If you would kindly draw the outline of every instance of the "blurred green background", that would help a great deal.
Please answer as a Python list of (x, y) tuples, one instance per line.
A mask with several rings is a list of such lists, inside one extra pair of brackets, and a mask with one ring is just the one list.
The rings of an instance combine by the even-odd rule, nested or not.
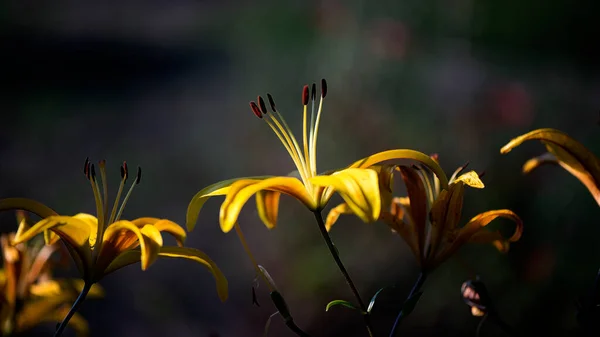
[[(252, 115), (247, 102), (269, 91), (297, 136), (301, 130), (301, 87), (325, 77), (330, 88), (321, 122), (318, 150), (318, 171), (340, 167), (371, 153), (393, 148), (409, 148), (440, 155), (441, 164), (449, 173), (469, 160), (473, 169), (486, 172), (484, 190), (467, 190), (463, 223), (481, 211), (510, 207), (525, 220), (525, 235), (503, 256), (490, 246), (468, 246), (429, 277), (420, 305), (400, 329), (404, 336), (472, 336), (478, 323), (459, 297), (462, 281), (481, 275), (506, 321), (524, 333), (567, 335), (576, 327), (574, 300), (592, 286), (600, 262), (598, 206), (583, 185), (559, 167), (545, 167), (526, 177), (519, 172), (525, 160), (544, 151), (542, 145), (529, 143), (503, 157), (498, 150), (511, 138), (534, 128), (553, 127), (566, 131), (600, 156), (599, 97), (600, 84), (597, 13), (600, 6), (592, 1), (443, 0), (361, 1), (154, 1), (54, 2), (6, 1), (1, 4), (2, 92), (0, 134), (0, 196), (30, 196), (63, 213), (94, 212), (93, 196), (82, 172), (84, 158), (108, 160), (111, 199), (117, 187), (120, 161), (143, 167), (143, 179), (125, 210), (125, 218), (150, 216), (170, 218), (183, 225), (188, 202), (197, 191), (209, 184), (232, 177), (271, 174), (286, 174), (294, 169), (291, 159), (267, 126)], [(233, 233), (223, 234), (218, 227), (219, 200), (209, 200), (186, 244), (203, 250), (217, 262), (230, 281), (230, 298), (224, 305), (218, 300), (211, 275), (203, 268), (184, 261), (159, 261), (144, 273), (137, 265), (119, 271), (101, 282), (108, 292), (105, 300), (85, 302), (82, 311), (97, 336), (260, 336), (273, 307), (264, 284), (257, 289), (261, 308), (252, 305), (253, 268)], [(283, 196), (278, 229), (269, 231), (259, 222), (253, 202), (244, 209), (240, 220), (259, 262), (269, 270), (287, 300), (297, 323), (314, 336), (365, 336), (360, 316), (341, 307), (325, 312), (325, 304), (334, 299), (353, 300), (318, 231), (312, 215), (296, 201)], [(377, 333), (386, 335), (419, 270), (405, 243), (381, 223), (367, 225), (347, 216), (330, 233), (364, 298), (370, 298), (381, 286), (396, 286), (380, 296), (373, 317)], [(270, 336), (293, 336), (279, 318), (272, 322)], [(1, 214), (3, 232), (17, 228), (12, 214)], [(482, 329), (486, 336), (501, 335), (491, 323)], [(39, 335), (47, 335), (54, 326), (38, 328)]]

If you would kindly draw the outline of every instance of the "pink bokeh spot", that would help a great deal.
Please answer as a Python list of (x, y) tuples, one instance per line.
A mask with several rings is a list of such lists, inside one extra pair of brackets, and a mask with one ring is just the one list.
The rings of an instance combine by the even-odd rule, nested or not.
[(521, 83), (509, 83), (498, 86), (491, 91), (491, 99), (495, 112), (495, 114), (502, 124), (518, 127), (524, 127), (529, 125), (533, 122), (534, 116), (533, 101), (531, 95)]
[(369, 39), (371, 49), (373, 53), (383, 59), (400, 60), (405, 56), (408, 46), (409, 38), (410, 34), (406, 26), (402, 22), (389, 19), (379, 19), (374, 22), (370, 32)]

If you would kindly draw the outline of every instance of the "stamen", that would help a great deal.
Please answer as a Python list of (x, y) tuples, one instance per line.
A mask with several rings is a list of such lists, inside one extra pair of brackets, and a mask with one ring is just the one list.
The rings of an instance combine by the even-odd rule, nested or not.
[(261, 96), (257, 96), (258, 105), (262, 114), (267, 114), (267, 111), (265, 103), (262, 97)]
[(304, 106), (308, 105), (309, 99), (309, 89), (308, 85), (306, 85), (303, 87), (302, 98), (302, 103)]
[(482, 171), (479, 173), (478, 174), (479, 178), (482, 178), (486, 173), (485, 169), (484, 171)]
[(321, 83), (321, 98), (319, 104), (318, 110), (313, 133), (311, 135), (312, 140), (311, 145), (310, 154), (311, 156), (310, 161), (313, 172), (316, 176), (316, 145), (320, 120), (322, 109), (323, 101), (327, 93), (327, 87), (326, 80), (322, 78)]
[(86, 159), (84, 165), (84, 173), (88, 180), (90, 180), (90, 171), (89, 167), (90, 163), (89, 161), (89, 157), (86, 157)]
[[(303, 143), (304, 157), (305, 161), (309, 163), (310, 158), (309, 155), (308, 141), (307, 130), (307, 107), (308, 103), (309, 93), (308, 85), (303, 86)], [(313, 94), (314, 96), (314, 91)]]
[(119, 220), (121, 216), (125, 206), (135, 186), (140, 183), (141, 177), (141, 167), (138, 167), (138, 170), (136, 178), (132, 184), (122, 203), (116, 216), (114, 220), (114, 222), (118, 221)]
[(252, 101), (249, 103), (251, 108), (253, 112), (257, 117), (262, 119), (262, 114), (260, 110), (254, 101)]
[(327, 93), (327, 83), (325, 79), (322, 79), (321, 82), (321, 94), (322, 98), (326, 98), (325, 97)]
[(96, 207), (96, 211), (98, 220), (98, 231), (99, 235), (103, 230), (104, 224), (104, 218), (102, 200), (99, 189), (99, 186), (96, 177), (95, 169), (94, 164), (90, 164), (90, 177), (91, 175), (90, 181), (94, 195)]
[(275, 104), (273, 99), (270, 93), (267, 93), (267, 97), (270, 104), (271, 108), (273, 112), (277, 112)]
[(309, 156), (307, 160), (309, 164), (309, 168), (312, 174), (316, 176), (316, 168), (315, 168), (311, 158), (312, 158), (311, 153), (313, 146), (312, 144), (313, 140), (312, 134), (314, 133), (315, 115), (316, 88), (316, 84), (314, 82), (312, 86), (311, 113), (310, 121), (309, 140), (308, 138), (309, 144)]
[(117, 209), (118, 203), (120, 200), (122, 192), (123, 189), (125, 184), (128, 177), (128, 171), (126, 162), (123, 162), (123, 163), (120, 168), (121, 174), (121, 181), (119, 185), (118, 191), (113, 205), (110, 217), (108, 221), (109, 224), (113, 223), (114, 221)]
[(449, 181), (451, 182), (461, 173), (469, 166), (469, 161), (467, 161), (464, 165), (460, 167), (454, 172)]
[(106, 174), (106, 161), (104, 160), (100, 160), (99, 162), (99, 166), (101, 175), (103, 192), (103, 214), (107, 215), (108, 213), (108, 201), (107, 197), (108, 189)]

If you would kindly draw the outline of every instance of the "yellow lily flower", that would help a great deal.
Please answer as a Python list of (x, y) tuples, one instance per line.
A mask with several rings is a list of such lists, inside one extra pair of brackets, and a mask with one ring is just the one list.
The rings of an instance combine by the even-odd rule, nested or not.
[[(266, 105), (262, 97), (258, 96), (258, 103), (250, 101), (250, 107), (256, 116), (266, 122), (288, 151), (296, 167), (299, 177), (291, 176), (262, 176), (237, 178), (218, 182), (203, 189), (195, 195), (188, 206), (186, 224), (189, 231), (194, 229), (200, 211), (207, 199), (214, 196), (227, 195), (220, 209), (220, 224), (223, 232), (228, 232), (234, 227), (243, 206), (252, 196), (256, 194), (256, 203), (259, 216), (268, 229), (274, 228), (277, 222), (280, 193), (291, 195), (302, 203), (310, 210), (316, 213), (320, 212), (327, 204), (334, 192), (339, 193), (353, 213), (366, 222), (372, 222), (379, 218), (381, 207), (381, 201), (378, 180), (378, 169), (373, 167), (376, 163), (393, 159), (414, 159), (425, 162), (428, 167), (433, 163), (428, 157), (416, 151), (408, 150), (392, 150), (379, 153), (356, 162), (344, 169), (321, 175), (317, 174), (316, 159), (316, 147), (319, 124), (327, 91), (326, 81), (322, 79), (320, 100), (316, 110), (316, 85), (312, 84), (312, 91), (306, 84), (302, 93), (303, 115), (303, 142), (301, 147), (276, 106), (271, 95), (266, 94), (272, 111), (267, 111)], [(308, 121), (308, 104), (312, 105), (309, 124)]]
[[(487, 211), (474, 217), (461, 229), (458, 225), (462, 211), (465, 185), (475, 188), (485, 188), (477, 173), (473, 171), (461, 174), (466, 165), (456, 170), (450, 179), (446, 188), (441, 188), (439, 177), (421, 165), (410, 167), (404, 166), (394, 167), (395, 171), (400, 171), (408, 193), (408, 197), (393, 198), (388, 206), (388, 210), (382, 211), (380, 219), (405, 240), (414, 254), (422, 270), (430, 271), (448, 258), (467, 242), (482, 243), (493, 243), (500, 251), (507, 252), (510, 243), (518, 240), (522, 233), (523, 225), (521, 219), (513, 212), (507, 209)], [(498, 231), (492, 232), (484, 229), (490, 222), (498, 217), (509, 218), (517, 224), (514, 234), (508, 240)], [(352, 213), (345, 204), (341, 204), (330, 211), (325, 225), (329, 230), (337, 220), (340, 214), (347, 214)], [(432, 157), (436, 162), (438, 157)]]
[[(38, 325), (45, 322), (60, 322), (83, 287), (83, 281), (68, 279), (53, 279), (51, 271), (56, 263), (50, 260), (59, 248), (58, 244), (48, 245), (32, 240), (28, 244), (22, 243), (12, 247), (9, 243), (15, 234), (5, 234), (0, 237), (0, 244), (3, 260), (3, 266), (0, 270), (0, 300), (3, 304), (0, 310), (0, 325), (2, 335), (21, 334)], [(75, 330), (77, 336), (89, 336), (88, 322), (78, 313), (68, 324)], [(104, 296), (101, 286), (95, 285), (90, 289), (89, 296), (95, 298)], [(26, 221), (23, 214), (18, 214), (22, 227)]]
[(592, 153), (583, 145), (565, 133), (555, 129), (545, 128), (535, 130), (515, 138), (501, 148), (500, 153), (505, 154), (528, 140), (539, 140), (545, 145), (548, 152), (544, 154), (529, 160), (525, 163), (522, 169), (524, 173), (528, 173), (541, 165), (549, 163), (558, 164), (578, 179), (585, 185), (600, 207), (600, 159)]
[[(128, 170), (125, 162), (121, 167), (121, 182), (110, 214), (108, 206), (105, 161), (100, 161), (99, 166), (103, 184), (98, 183), (94, 166), (86, 159), (84, 172), (90, 183), (95, 197), (97, 217), (86, 213), (79, 213), (73, 216), (53, 215), (44, 218), (29, 228), (20, 228), (12, 243), (16, 244), (27, 241), (47, 230), (52, 231), (60, 237), (68, 249), (78, 268), (87, 287), (97, 282), (109, 273), (133, 263), (140, 262), (142, 270), (146, 270), (158, 257), (190, 259), (207, 267), (216, 279), (218, 295), (223, 302), (227, 297), (227, 281), (218, 267), (205, 253), (195, 249), (182, 246), (187, 234), (184, 229), (170, 220), (146, 217), (130, 220), (120, 220), (123, 210), (135, 186), (140, 182), (142, 172), (139, 168), (135, 179), (119, 207), (119, 203), (128, 175)], [(174, 236), (177, 242), (178, 247), (164, 247), (161, 232), (166, 232)], [(28, 210), (28, 204), (16, 205), (13, 201), (13, 207)]]

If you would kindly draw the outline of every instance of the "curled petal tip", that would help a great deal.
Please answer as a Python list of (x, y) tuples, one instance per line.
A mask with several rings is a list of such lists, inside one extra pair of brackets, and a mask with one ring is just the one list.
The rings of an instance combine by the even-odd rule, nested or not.
[(309, 87), (310, 86), (306, 85), (303, 87), (302, 98), (302, 104), (304, 105), (308, 105), (309, 99)]
[(262, 113), (257, 105), (254, 101), (251, 101), (249, 104), (253, 112), (257, 117), (262, 119)]

